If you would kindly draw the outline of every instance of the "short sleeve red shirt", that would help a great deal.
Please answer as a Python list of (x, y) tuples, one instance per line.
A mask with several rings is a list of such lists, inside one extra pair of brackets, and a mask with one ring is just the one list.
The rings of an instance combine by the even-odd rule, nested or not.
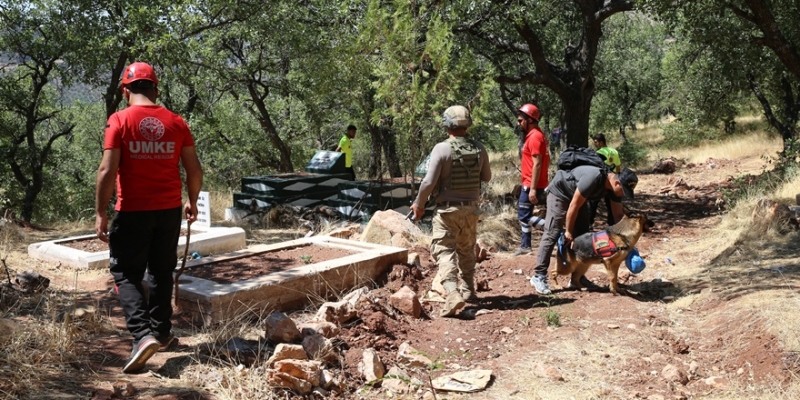
[(104, 150), (121, 149), (121, 154), (117, 177), (117, 197), (115, 211), (145, 211), (175, 208), (182, 205), (182, 184), (180, 176), (180, 157), (182, 148), (194, 146), (194, 142), (187, 124), (181, 117), (161, 106), (131, 106), (110, 116), (105, 129)]
[(548, 185), (548, 168), (550, 161), (550, 157), (547, 144), (543, 132), (538, 128), (533, 128), (527, 135), (522, 150), (521, 170), (522, 186), (531, 187), (533, 162), (532, 157), (535, 155), (542, 155), (542, 165), (538, 181), (535, 189), (545, 189)]

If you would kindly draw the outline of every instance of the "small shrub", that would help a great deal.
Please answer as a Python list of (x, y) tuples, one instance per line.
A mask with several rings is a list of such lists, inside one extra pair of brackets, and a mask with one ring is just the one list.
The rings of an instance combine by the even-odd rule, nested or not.
[(547, 324), (547, 326), (560, 327), (561, 325), (560, 314), (555, 310), (551, 308), (548, 308), (548, 309), (545, 313), (544, 317)]
[(638, 144), (635, 140), (629, 139), (621, 144), (617, 149), (618, 152), (623, 165), (632, 168), (642, 165), (647, 159), (649, 152), (647, 148)]

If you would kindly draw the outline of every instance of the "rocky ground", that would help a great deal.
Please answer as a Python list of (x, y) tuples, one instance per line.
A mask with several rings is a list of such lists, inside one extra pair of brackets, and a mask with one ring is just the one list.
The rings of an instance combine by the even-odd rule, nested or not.
[[(592, 268), (587, 276), (600, 289), (584, 291), (557, 291), (551, 296), (537, 296), (527, 282), (535, 256), (512, 257), (510, 252), (494, 251), (477, 268), (482, 287), (477, 304), (469, 304), (456, 318), (438, 318), (439, 303), (426, 297), (436, 270), (427, 248), (413, 245), (409, 251), (419, 255), (419, 265), (395, 265), (381, 285), (368, 293), (369, 302), (353, 301), (354, 316), (332, 321), (338, 330), (308, 325), (318, 308), (287, 314), (302, 336), (332, 336), (321, 345), (331, 346), (334, 355), (320, 365), (337, 384), (307, 398), (385, 398), (389, 396), (409, 398), (624, 398), (679, 399), (737, 396), (750, 388), (779, 387), (794, 380), (800, 368), (763, 324), (763, 320), (726, 312), (726, 298), (714, 296), (709, 285), (676, 283), (672, 277), (683, 277), (682, 269), (705, 264), (724, 249), (698, 251), (693, 245), (711, 233), (725, 207), (721, 192), (735, 184), (732, 178), (760, 171), (759, 159), (711, 160), (699, 165), (679, 165), (674, 173), (641, 173), (634, 209), (645, 212), (656, 225), (643, 235), (637, 247), (648, 264), (644, 272), (635, 276), (622, 269), (620, 280), (632, 295), (615, 297), (606, 290), (608, 281), (600, 265)], [(34, 269), (51, 279), (51, 290), (74, 294), (77, 303), (92, 307), (114, 326), (79, 344), (86, 352), (85, 361), (62, 373), (63, 382), (43, 383), (39, 391), (58, 393), (60, 398), (128, 398), (193, 399), (242, 398), (301, 398), (293, 392), (270, 392), (264, 382), (274, 379), (275, 359), (267, 361), (279, 340), (263, 325), (243, 327), (229, 326), (213, 331), (199, 327), (188, 316), (178, 315), (176, 331), (181, 344), (150, 359), (147, 373), (126, 376), (119, 371), (130, 351), (130, 340), (108, 276), (102, 271), (77, 272), (30, 258), (22, 251), (14, 251), (8, 261), (12, 269)], [(475, 370), (492, 370), (488, 386), (470, 395), (429, 391), (436, 377)], [(422, 298), (417, 318), (413, 306), (392, 304), (391, 296), (405, 286)], [(369, 382), (381, 368), (364, 366), (366, 349), (367, 365), (382, 364), (388, 376), (375, 382)], [(289, 334), (288, 340), (309, 350), (301, 336)], [(681, 297), (704, 296), (682, 307)], [(408, 367), (412, 360), (425, 360), (425, 367)]]

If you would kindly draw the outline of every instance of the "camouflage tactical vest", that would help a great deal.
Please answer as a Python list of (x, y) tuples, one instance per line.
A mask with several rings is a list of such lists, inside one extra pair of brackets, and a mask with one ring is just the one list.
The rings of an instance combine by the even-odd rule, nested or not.
[(480, 190), (480, 149), (473, 140), (464, 138), (448, 138), (448, 142), (451, 148), (451, 157), (452, 161), (450, 182), (448, 190), (463, 191)]

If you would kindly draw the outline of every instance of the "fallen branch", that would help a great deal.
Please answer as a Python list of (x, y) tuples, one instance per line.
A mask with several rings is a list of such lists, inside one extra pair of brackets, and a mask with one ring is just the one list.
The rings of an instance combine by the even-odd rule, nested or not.
[(6, 273), (9, 285), (12, 285), (9, 269), (6, 263), (6, 257), (3, 257), (1, 260)]

